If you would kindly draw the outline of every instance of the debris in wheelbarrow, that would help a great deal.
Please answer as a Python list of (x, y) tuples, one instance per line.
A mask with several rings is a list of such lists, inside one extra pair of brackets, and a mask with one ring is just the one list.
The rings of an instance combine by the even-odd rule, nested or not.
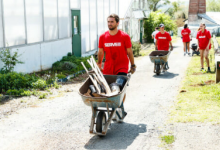
[[(101, 96), (105, 96), (108, 97), (113, 96), (118, 94), (117, 90), (112, 92), (107, 82), (99, 68), (96, 63), (92, 55), (91, 58), (88, 60), (87, 60), (90, 65), (92, 69), (92, 71), (88, 71), (83, 62), (81, 62), (81, 63), (89, 76), (90, 79), (95, 87), (96, 91), (97, 89), (97, 94)], [(105, 94), (102, 93), (102, 91), (105, 91)]]

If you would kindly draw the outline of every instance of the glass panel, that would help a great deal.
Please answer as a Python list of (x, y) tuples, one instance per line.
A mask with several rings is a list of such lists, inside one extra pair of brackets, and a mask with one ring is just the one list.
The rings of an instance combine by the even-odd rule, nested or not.
[(110, 14), (115, 13), (116, 13), (115, 9), (116, 5), (115, 0), (110, 0)]
[(78, 16), (75, 16), (73, 17), (74, 21), (74, 35), (77, 35), (78, 33)]
[[(118, 9), (119, 11), (119, 7), (118, 3), (119, 5), (119, 0), (116, 0), (116, 9), (115, 13), (119, 15), (119, 13)], [(120, 17), (121, 16), (119, 16), (119, 17)]]
[(2, 7), (1, 3), (2, 5), (2, 0), (0, 0), (0, 48), (3, 47), (4, 47), (3, 34), (3, 26), (2, 13)]
[(103, 7), (104, 3), (102, 2), (105, 0), (97, 0), (97, 4), (98, 6), (96, 7), (101, 8), (103, 9), (97, 9), (98, 19), (97, 17), (98, 21), (98, 33), (99, 37), (103, 32), (104, 34), (104, 21), (106, 21), (104, 18), (104, 11)]
[(82, 52), (84, 52), (85, 54), (85, 52), (90, 50), (90, 46), (89, 39), (90, 41), (89, 30), (89, 0), (81, 0), (81, 11), (84, 13), (81, 13), (81, 29), (82, 35), (81, 33), (82, 47)]
[(107, 18), (110, 14), (109, 11), (110, 13), (109, 8), (109, 0), (104, 0), (104, 29), (107, 30), (108, 30), (107, 19)]
[(71, 8), (75, 9), (79, 9), (80, 7), (80, 0), (70, 0), (71, 4)]
[(59, 15), (59, 38), (63, 38), (70, 37), (70, 13), (69, 0), (58, 0), (58, 5), (59, 11), (58, 9)]
[(91, 50), (97, 49), (97, 24), (96, 9), (96, 0), (90, 0), (90, 36)]
[(45, 41), (51, 40), (58, 39), (58, 27), (57, 23), (58, 25), (57, 16), (57, 0), (45, 0), (43, 1), (44, 3), (44, 37)]
[(43, 28), (42, 11), (42, 1), (40, 0), (34, 0), (36, 1), (31, 0), (27, 0), (25, 1), (26, 7), (26, 14), (27, 32), (27, 43), (34, 43), (43, 41)]
[(22, 0), (3, 0), (4, 13), (5, 29), (5, 45), (7, 46), (11, 46), (25, 44), (25, 32), (24, 13), (24, 1)]

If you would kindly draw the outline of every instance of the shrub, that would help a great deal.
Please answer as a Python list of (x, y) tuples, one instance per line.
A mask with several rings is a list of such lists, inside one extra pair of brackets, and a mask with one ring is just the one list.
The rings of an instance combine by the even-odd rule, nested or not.
[(12, 72), (14, 68), (16, 65), (17, 64), (23, 64), (24, 62), (18, 60), (18, 58), (22, 55), (18, 55), (18, 52), (17, 51), (13, 52), (12, 53), (11, 49), (7, 48), (3, 49), (0, 52), (0, 58), (1, 60), (4, 64), (3, 69), (2, 67), (1, 72), (6, 72), (4, 73)]
[(132, 48), (134, 56), (136, 57), (140, 55), (139, 53), (141, 49), (141, 45), (139, 43), (133, 42), (132, 43)]
[(56, 78), (57, 77), (58, 79), (62, 79), (67, 77), (61, 73), (62, 74), (57, 74)]
[(38, 79), (36, 82), (32, 83), (33, 88), (36, 89), (43, 89), (47, 86), (46, 81), (42, 79)]
[(25, 74), (21, 73), (11, 72), (10, 73), (2, 74), (0, 74), (0, 92), (6, 91), (10, 89), (26, 89), (33, 88), (33, 84), (31, 84), (35, 82), (40, 78), (33, 75)]

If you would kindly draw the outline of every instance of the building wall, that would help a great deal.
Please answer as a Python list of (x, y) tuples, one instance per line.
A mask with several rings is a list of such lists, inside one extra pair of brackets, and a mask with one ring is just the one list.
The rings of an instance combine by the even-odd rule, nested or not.
[[(22, 55), (18, 58), (25, 64), (19, 64), (15, 66), (15, 71), (27, 73), (34, 72), (51, 68), (53, 63), (58, 60), (60, 60), (63, 56), (72, 51), (71, 44), (71, 28), (70, 5), (70, 0), (9, 0), (0, 0), (0, 49), (8, 47), (13, 51), (18, 50), (18, 53)], [(2, 61), (0, 64), (0, 68), (4, 67)]]
[[(72, 40), (71, 9), (81, 10), (81, 48), (82, 56), (92, 55), (98, 48), (98, 42), (99, 36), (107, 30), (107, 17), (110, 13), (114, 13), (118, 14), (119, 4), (119, 0), (33, 0), (0, 0), (0, 50), (3, 48), (8, 47), (12, 49), (12, 51), (18, 50), (18, 54), (22, 54), (20, 60), (24, 62), (24, 64), (19, 64), (15, 67), (15, 71), (27, 73), (34, 72), (51, 68), (53, 63), (61, 58), (69, 52), (72, 52)], [(0, 61), (0, 69), (4, 64)]]

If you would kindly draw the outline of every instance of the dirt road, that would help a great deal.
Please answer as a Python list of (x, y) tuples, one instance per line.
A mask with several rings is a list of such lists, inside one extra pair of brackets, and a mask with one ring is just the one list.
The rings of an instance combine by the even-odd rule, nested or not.
[(56, 98), (37, 105), (37, 107), (33, 108), (21, 109), (15, 114), (0, 120), (0, 150), (42, 150), (46, 149), (50, 150), (85, 149), (150, 149), (152, 150), (163, 149), (159, 136), (164, 134), (171, 129), (169, 129), (171, 125), (167, 124), (167, 119), (169, 108), (173, 103), (178, 92), (181, 81), (184, 76), (184, 73), (190, 60), (190, 57), (183, 57), (182, 44), (180, 41), (174, 45), (174, 50), (171, 54), (169, 60), (170, 69), (164, 74), (157, 76), (153, 73), (153, 66), (148, 56), (144, 57), (136, 62), (137, 68), (137, 72), (131, 77), (130, 85), (127, 89), (127, 96), (125, 104), (125, 108), (128, 114), (123, 124), (113, 123), (108, 131), (107, 136), (103, 138), (89, 134), (89, 129), (91, 114), (91, 109), (85, 105), (83, 103), (77, 92), (81, 84), (74, 85), (74, 91), (69, 93), (65, 93), (63, 97)]

